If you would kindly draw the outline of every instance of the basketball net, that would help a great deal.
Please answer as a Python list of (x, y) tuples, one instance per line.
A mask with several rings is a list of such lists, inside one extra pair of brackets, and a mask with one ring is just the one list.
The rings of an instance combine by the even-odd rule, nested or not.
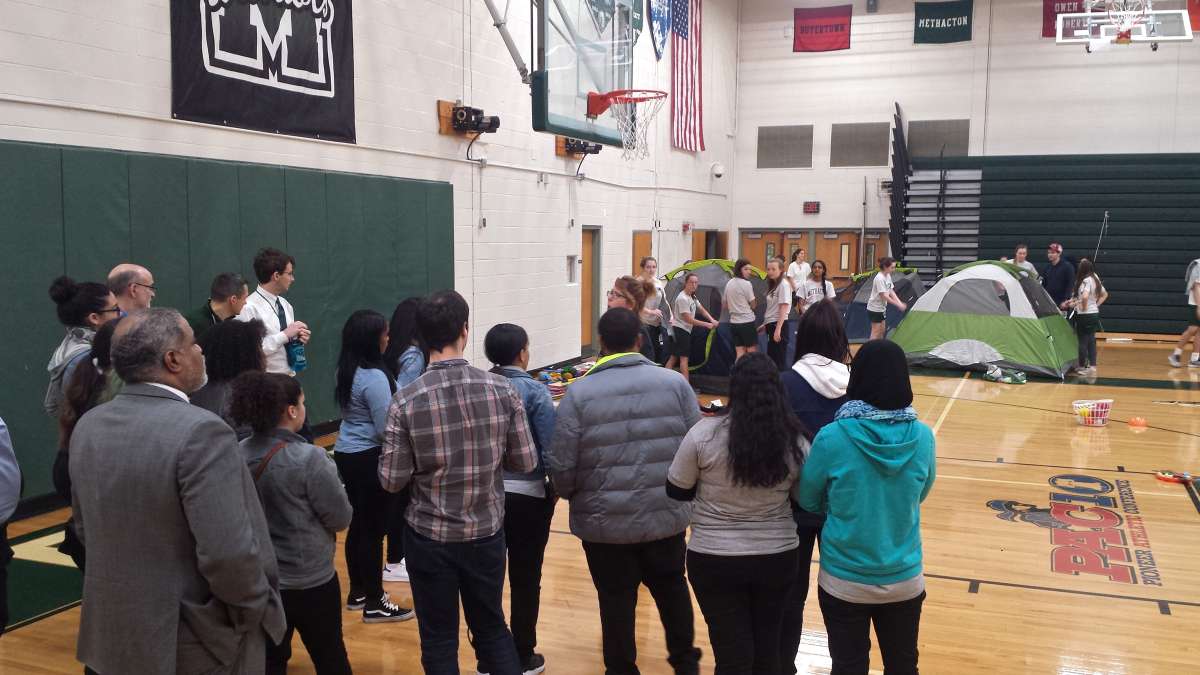
[(1106, 12), (1108, 20), (1116, 29), (1116, 34), (1112, 40), (1113, 44), (1127, 45), (1132, 43), (1132, 32), (1134, 28), (1146, 22), (1152, 9), (1152, 0), (1094, 0), (1088, 10)]
[(609, 109), (617, 125), (623, 142), (622, 157), (626, 160), (643, 159), (649, 155), (648, 130), (664, 103), (666, 97), (623, 103), (613, 103)]

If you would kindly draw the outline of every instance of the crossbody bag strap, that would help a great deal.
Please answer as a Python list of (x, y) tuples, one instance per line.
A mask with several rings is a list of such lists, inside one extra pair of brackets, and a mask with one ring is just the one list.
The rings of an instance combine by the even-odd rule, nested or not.
[(279, 442), (271, 448), (258, 465), (253, 475), (253, 480), (257, 482), (265, 471), (272, 458), (287, 445), (288, 441), (284, 440)]

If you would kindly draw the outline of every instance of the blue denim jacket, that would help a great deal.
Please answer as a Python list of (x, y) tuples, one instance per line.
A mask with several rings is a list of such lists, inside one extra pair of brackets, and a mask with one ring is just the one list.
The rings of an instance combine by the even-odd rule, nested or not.
[(398, 372), (396, 377), (397, 389), (403, 388), (421, 376), (426, 366), (424, 354), (417, 346), (409, 346), (399, 357), (397, 361), (397, 368)]
[(537, 451), (538, 465), (534, 471), (527, 473), (516, 473), (505, 470), (503, 476), (505, 480), (530, 481), (541, 481), (545, 479), (544, 455), (545, 447), (551, 442), (555, 426), (555, 410), (552, 398), (547, 387), (520, 368), (509, 366), (493, 368), (492, 372), (506, 377), (521, 397)]
[(386, 423), (387, 414), (392, 398), (392, 391), (388, 383), (389, 376), (383, 370), (358, 368), (355, 373), (349, 403), (342, 411), (342, 420), (334, 450), (341, 453), (356, 453), (375, 448), (381, 447)]

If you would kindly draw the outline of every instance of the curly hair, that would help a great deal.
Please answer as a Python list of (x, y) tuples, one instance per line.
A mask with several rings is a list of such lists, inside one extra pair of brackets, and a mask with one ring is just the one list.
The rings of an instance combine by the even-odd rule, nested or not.
[(264, 324), (258, 319), (246, 322), (235, 320), (228, 320), (220, 322), (207, 331), (201, 339), (200, 344), (205, 356), (206, 370), (210, 381), (216, 382), (230, 381), (242, 373), (250, 370), (265, 371), (265, 357), (262, 351), (261, 343), (266, 331)]
[(232, 385), (230, 404), (230, 415), (238, 426), (249, 426), (255, 433), (265, 433), (277, 427), (281, 418), (289, 406), (298, 404), (303, 390), (296, 378), (284, 374), (247, 371), (237, 376)]
[(729, 427), (729, 468), (734, 485), (749, 487), (772, 487), (787, 479), (793, 466), (803, 465), (803, 455), (796, 439), (807, 435), (804, 426), (791, 409), (774, 361), (763, 353), (748, 353), (731, 367), (728, 411)]

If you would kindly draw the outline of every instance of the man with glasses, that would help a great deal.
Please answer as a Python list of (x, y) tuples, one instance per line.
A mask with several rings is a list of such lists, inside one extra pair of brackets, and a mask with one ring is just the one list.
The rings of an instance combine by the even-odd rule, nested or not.
[(122, 315), (126, 315), (136, 310), (149, 308), (156, 294), (156, 289), (153, 276), (149, 270), (142, 266), (130, 263), (121, 263), (112, 269), (107, 278), (107, 285), (116, 298)]
[(257, 253), (253, 262), (255, 274), (260, 284), (248, 297), (246, 303), (237, 318), (242, 321), (261, 320), (268, 331), (261, 344), (265, 355), (267, 372), (294, 375), (296, 371), (289, 362), (287, 346), (290, 342), (296, 341), (301, 344), (307, 344), (311, 334), (306, 324), (295, 320), (293, 306), (283, 297), (295, 280), (293, 257), (278, 249), (264, 248)]

